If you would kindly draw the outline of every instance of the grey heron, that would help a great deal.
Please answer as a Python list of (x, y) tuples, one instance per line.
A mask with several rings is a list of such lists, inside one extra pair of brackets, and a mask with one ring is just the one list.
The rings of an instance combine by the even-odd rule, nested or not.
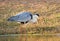
[(24, 11), (26, 12), (21, 12), (16, 15), (9, 18), (8, 17), (8, 21), (12, 21), (21, 22), (19, 23), (23, 24), (30, 22), (34, 22), (32, 23), (36, 22), (37, 22), (37, 21), (39, 14), (33, 14), (30, 12), (28, 12)]

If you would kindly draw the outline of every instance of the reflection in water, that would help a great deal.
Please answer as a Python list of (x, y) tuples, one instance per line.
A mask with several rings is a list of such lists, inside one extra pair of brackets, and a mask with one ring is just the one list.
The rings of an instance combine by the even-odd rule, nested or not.
[(35, 35), (18, 35), (14, 36), (0, 36), (0, 41), (60, 41), (60, 37), (56, 36), (47, 36)]

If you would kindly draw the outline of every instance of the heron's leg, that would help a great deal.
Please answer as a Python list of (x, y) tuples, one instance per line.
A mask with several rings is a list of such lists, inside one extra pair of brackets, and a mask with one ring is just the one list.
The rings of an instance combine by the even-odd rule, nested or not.
[(28, 23), (26, 22), (21, 22), (22, 25), (21, 26), (22, 28), (26, 28)]

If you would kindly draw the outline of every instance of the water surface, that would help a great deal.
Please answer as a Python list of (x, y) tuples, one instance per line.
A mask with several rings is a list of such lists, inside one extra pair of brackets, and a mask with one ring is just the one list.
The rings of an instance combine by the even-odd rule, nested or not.
[(0, 41), (60, 41), (60, 36), (52, 35), (4, 35), (6, 36), (2, 35), (2, 37), (0, 34)]

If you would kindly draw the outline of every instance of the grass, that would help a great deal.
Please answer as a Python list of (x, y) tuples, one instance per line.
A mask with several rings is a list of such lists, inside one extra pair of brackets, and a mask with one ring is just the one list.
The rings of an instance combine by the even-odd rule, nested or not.
[[(11, 1), (10, 2), (8, 1), (5, 2), (4, 0), (1, 2), (0, 11), (0, 34), (4, 34), (9, 33), (9, 34), (14, 33), (25, 33), (23, 32), (27, 29), (28, 31), (28, 28), (31, 29), (31, 27), (35, 28), (33, 29), (36, 30), (35, 32), (30, 30), (32, 32), (27, 31), (29, 32), (27, 33), (34, 33), (39, 32), (40, 33), (39, 31), (41, 30), (37, 31), (38, 27), (39, 28), (49, 30), (50, 29), (47, 29), (51, 27), (52, 29), (50, 30), (52, 30), (54, 26), (57, 30), (57, 27), (60, 27), (60, 4), (56, 3), (54, 3), (54, 2), (50, 4), (50, 3), (41, 2), (40, 4), (36, 2), (36, 4), (34, 3), (32, 3), (28, 1), (30, 3), (28, 4), (24, 4), (20, 3), (20, 2), (20, 0), (19, 1), (18, 3), (18, 1), (13, 1), (15, 2)], [(38, 17), (41, 19), (39, 19), (37, 24), (29, 24), (25, 27), (22, 27), (22, 25), (15, 22), (9, 22), (6, 20), (10, 17), (15, 15), (21, 11), (30, 11), (32, 13), (37, 12), (42, 16)], [(43, 29), (41, 32), (42, 33), (43, 33)], [(55, 31), (54, 29), (53, 34)], [(32, 5), (31, 6), (31, 4), (32, 4)], [(44, 27), (46, 28), (43, 28)], [(22, 29), (22, 30), (21, 31), (21, 29)], [(48, 32), (49, 32), (50, 31), (48, 31)], [(44, 33), (45, 33), (45, 32), (44, 31)], [(36, 29), (36, 28), (37, 28), (37, 29)]]
[[(55, 1), (57, 0), (46, 0), (48, 1), (44, 0), (34, 0), (30, 1), (32, 0), (26, 0), (28, 1), (24, 0), (20, 1), (22, 0), (0, 0), (0, 41), (60, 41), (60, 34), (59, 36), (60, 32), (60, 4), (59, 2), (58, 4), (59, 0)], [(23, 11), (30, 11), (32, 13), (36, 12), (40, 14), (40, 16), (37, 24), (30, 24), (26, 25), (28, 26), (24, 25), (26, 27), (22, 27), (24, 26), (16, 22), (11, 22), (7, 21), (8, 18), (15, 15), (20, 12)], [(27, 35), (22, 35), (25, 34)]]

